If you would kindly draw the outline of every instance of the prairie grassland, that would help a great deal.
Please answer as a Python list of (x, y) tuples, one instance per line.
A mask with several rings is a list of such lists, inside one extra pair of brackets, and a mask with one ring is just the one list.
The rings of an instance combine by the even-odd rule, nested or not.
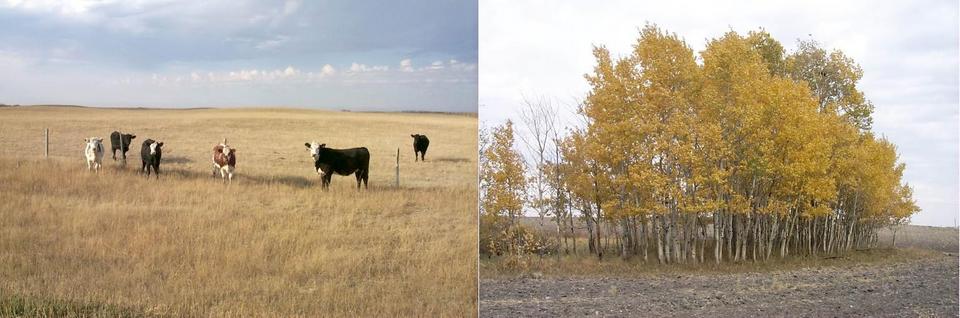
[[(475, 316), (477, 306), (476, 117), (433, 114), (359, 113), (283, 109), (122, 110), (60, 107), (0, 108), (0, 215), (0, 314), (82, 315), (123, 315), (198, 316)], [(329, 191), (322, 191), (304, 142), (316, 140), (335, 148), (366, 146), (371, 152), (370, 191), (356, 191), (354, 177), (335, 176)], [(106, 156), (101, 174), (89, 173), (82, 158), (83, 137), (103, 136), (109, 149), (109, 132), (120, 129), (136, 134), (125, 170)], [(237, 177), (228, 185), (211, 176), (210, 149), (225, 136), (238, 151)], [(138, 176), (140, 143), (147, 138), (165, 142), (160, 180)], [(427, 134), (432, 140), (426, 163), (413, 163), (411, 133)], [(401, 152), (401, 188), (393, 187), (397, 147)], [(50, 127), (50, 159), (43, 159), (43, 127)]]

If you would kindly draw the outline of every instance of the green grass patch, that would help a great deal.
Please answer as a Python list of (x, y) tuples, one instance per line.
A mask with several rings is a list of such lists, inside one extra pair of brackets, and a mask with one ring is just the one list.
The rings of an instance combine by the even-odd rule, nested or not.
[(0, 290), (0, 317), (157, 317), (159, 316), (145, 314), (142, 310), (97, 302), (89, 302), (51, 298), (29, 295), (22, 295)]

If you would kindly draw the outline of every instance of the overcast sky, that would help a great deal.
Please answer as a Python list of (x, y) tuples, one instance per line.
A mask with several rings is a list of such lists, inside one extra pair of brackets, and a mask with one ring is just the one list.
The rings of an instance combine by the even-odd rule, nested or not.
[(158, 1), (36, 1), (0, 0), (0, 91), (0, 103), (13, 104), (57, 103), (108, 106), (196, 107), (201, 106), (287, 106), (363, 110), (476, 111), (477, 89), (477, 1), (276, 1), (225, 0), (221, 1), (162, 0)]
[(594, 65), (592, 45), (606, 45), (614, 56), (628, 55), (645, 23), (650, 22), (679, 35), (697, 52), (704, 50), (708, 38), (715, 38), (730, 30), (744, 33), (762, 27), (782, 43), (789, 53), (795, 48), (797, 39), (817, 39), (826, 49), (839, 49), (862, 66), (865, 74), (859, 85), (875, 106), (873, 131), (888, 138), (899, 147), (900, 159), (907, 164), (905, 178), (915, 190), (914, 196), (923, 211), (913, 217), (913, 224), (953, 226), (960, 207), (958, 200), (958, 57), (958, 2), (954, 0), (937, 1), (796, 1), (789, 3), (778, 1), (538, 1), (484, 0), (480, 5), (480, 120), (486, 126), (497, 124), (508, 118), (514, 118), (523, 96), (548, 98), (568, 106), (567, 118), (572, 117), (573, 102), (585, 96), (588, 86), (583, 77)]

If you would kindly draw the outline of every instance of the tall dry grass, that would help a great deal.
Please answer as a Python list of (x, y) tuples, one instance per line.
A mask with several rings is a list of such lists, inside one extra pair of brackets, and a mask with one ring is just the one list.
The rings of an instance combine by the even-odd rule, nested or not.
[[(372, 114), (279, 109), (171, 110), (121, 110), (47, 107), (0, 109), (0, 216), (0, 305), (12, 312), (55, 312), (51, 308), (87, 315), (84, 308), (117, 308), (132, 314), (208, 316), (476, 316), (477, 292), (476, 233), (476, 119), (462, 116), (419, 114)], [(355, 191), (353, 177), (334, 177), (330, 191), (322, 192), (303, 143), (314, 139), (334, 147), (368, 146), (371, 153), (370, 191)], [(82, 156), (83, 137), (104, 136), (117, 129), (137, 134), (127, 169), (121, 169), (107, 157), (100, 175), (86, 171)], [(210, 148), (224, 136), (238, 150), (238, 175), (230, 186), (210, 176)], [(166, 147), (159, 180), (139, 177), (139, 143), (148, 138), (164, 141)], [(426, 133), (432, 140), (426, 163), (413, 163), (410, 133)], [(51, 159), (41, 159), (43, 127), (51, 128)], [(401, 188), (393, 188), (396, 148), (401, 147)]]

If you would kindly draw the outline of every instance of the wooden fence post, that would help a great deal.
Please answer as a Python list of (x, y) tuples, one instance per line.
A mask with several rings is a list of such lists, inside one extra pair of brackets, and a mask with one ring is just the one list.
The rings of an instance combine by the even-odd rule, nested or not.
[(47, 158), (49, 157), (49, 129), (45, 127), (44, 132), (44, 157)]
[[(126, 164), (126, 160), (125, 151), (123, 144), (123, 135), (122, 130), (118, 129), (117, 132), (118, 132), (120, 136), (119, 141), (120, 147), (119, 151), (121, 152), (120, 164), (121, 168), (125, 168)], [(127, 147), (128, 151), (129, 147)], [(115, 155), (115, 152), (114, 154), (111, 155)]]
[(399, 167), (399, 162), (400, 150), (399, 147), (397, 151), (396, 164), (396, 170), (395, 185), (398, 189), (400, 185), (399, 174), (400, 176)]

